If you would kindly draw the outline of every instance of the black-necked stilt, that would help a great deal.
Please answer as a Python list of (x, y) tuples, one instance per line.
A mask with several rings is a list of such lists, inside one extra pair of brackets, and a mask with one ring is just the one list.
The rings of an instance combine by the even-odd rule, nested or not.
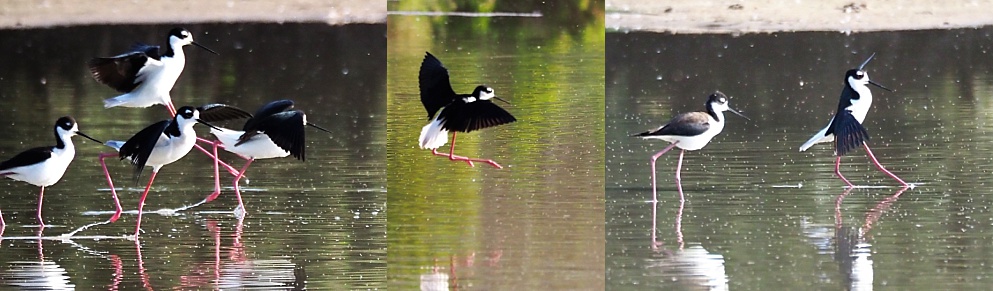
[(169, 93), (185, 67), (185, 55), (182, 47), (192, 44), (217, 55), (217, 53), (195, 42), (192, 35), (188, 30), (181, 28), (173, 28), (168, 35), (168, 43), (164, 52), (160, 52), (158, 46), (139, 44), (133, 46), (131, 51), (112, 57), (94, 58), (87, 63), (94, 78), (101, 83), (105, 84), (124, 94), (116, 97), (104, 100), (105, 109), (120, 106), (127, 107), (147, 107), (158, 104), (165, 105), (172, 115), (177, 114)]
[(719, 91), (709, 95), (706, 105), (706, 111), (679, 114), (664, 125), (656, 129), (633, 135), (644, 139), (660, 139), (672, 143), (670, 145), (651, 157), (651, 173), (653, 196), (653, 202), (657, 202), (656, 177), (656, 160), (674, 147), (680, 148), (681, 150), (675, 174), (678, 189), (682, 198), (681, 181), (680, 174), (683, 157), (686, 150), (699, 150), (708, 144), (712, 138), (722, 131), (725, 124), (723, 111), (728, 111), (747, 119), (743, 114), (729, 107), (727, 96)]
[(872, 94), (868, 86), (870, 84), (888, 91), (893, 91), (870, 80), (863, 68), (876, 55), (872, 53), (858, 68), (849, 70), (845, 73), (844, 86), (840, 98), (838, 109), (829, 124), (812, 137), (799, 148), (801, 152), (818, 143), (833, 142), (836, 156), (835, 174), (850, 187), (855, 186), (840, 173), (840, 160), (842, 156), (861, 145), (877, 168), (904, 186), (910, 185), (883, 167), (878, 161), (865, 142), (870, 138), (862, 124), (872, 103)]
[[(54, 131), (56, 142), (54, 146), (37, 147), (22, 152), (10, 159), (0, 163), (0, 177), (5, 176), (14, 180), (23, 181), (41, 188), (38, 201), (37, 218), (40, 225), (45, 225), (42, 219), (42, 203), (45, 187), (53, 185), (60, 180), (75, 155), (75, 148), (70, 138), (76, 134), (99, 143), (103, 143), (77, 130), (79, 126), (72, 117), (66, 116), (58, 119), (55, 124)], [(0, 226), (5, 224), (0, 213)]]
[[(238, 155), (247, 161), (233, 182), (238, 202), (236, 212), (239, 217), (244, 215), (245, 209), (240, 193), (239, 182), (249, 166), (255, 159), (281, 158), (291, 155), (302, 161), (305, 161), (305, 126), (310, 126), (329, 133), (330, 131), (314, 124), (307, 122), (304, 112), (297, 110), (291, 110), (295, 104), (290, 100), (279, 100), (267, 104), (257, 110), (254, 116), (248, 115), (250, 117), (240, 131), (222, 128), (212, 128), (210, 132), (218, 138), (214, 143), (214, 155), (217, 156), (217, 150), (219, 146), (230, 152)], [(215, 191), (206, 200), (212, 202), (220, 193), (219, 178), (217, 164), (215, 164)]]
[[(421, 100), (428, 114), (429, 124), (423, 127), (419, 139), (421, 149), (431, 149), (434, 155), (447, 156), (453, 161), (466, 161), (470, 166), (474, 166), (473, 162), (485, 162), (497, 168), (503, 168), (499, 164), (491, 160), (477, 159), (454, 155), (455, 140), (457, 132), (467, 132), (517, 121), (515, 117), (505, 110), (493, 103), (490, 99), (495, 99), (508, 102), (495, 96), (493, 88), (483, 85), (477, 86), (472, 94), (456, 94), (451, 86), (448, 71), (437, 58), (428, 52), (422, 62), (419, 73), (419, 83)], [(448, 154), (438, 152), (437, 148), (447, 143), (447, 131), (452, 131), (452, 145)]]
[(133, 176), (136, 184), (145, 166), (152, 167), (152, 175), (139, 201), (138, 214), (135, 237), (139, 235), (143, 207), (145, 199), (158, 172), (162, 166), (173, 163), (188, 154), (196, 142), (196, 136), (193, 126), (197, 123), (201, 123), (211, 127), (215, 127), (200, 119), (199, 109), (189, 106), (180, 107), (173, 119), (160, 121), (149, 126), (140, 131), (125, 142), (117, 141), (107, 141), (107, 145), (116, 149), (120, 153), (107, 153), (99, 155), (100, 163), (103, 168), (115, 201), (116, 212), (110, 221), (115, 221), (120, 216), (121, 208), (111, 177), (103, 159), (112, 156), (119, 156), (121, 160), (128, 159), (134, 167)]

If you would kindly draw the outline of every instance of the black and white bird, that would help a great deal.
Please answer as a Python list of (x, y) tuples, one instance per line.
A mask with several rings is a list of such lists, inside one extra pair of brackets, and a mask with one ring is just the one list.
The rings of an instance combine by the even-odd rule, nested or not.
[(196, 107), (184, 106), (179, 109), (173, 119), (160, 121), (149, 126), (140, 131), (125, 142), (119, 141), (109, 141), (105, 144), (118, 150), (118, 153), (107, 153), (99, 155), (100, 163), (103, 168), (116, 204), (117, 210), (111, 220), (112, 222), (119, 218), (121, 211), (120, 204), (104, 159), (113, 156), (117, 156), (122, 160), (127, 160), (134, 166), (133, 179), (137, 184), (145, 166), (152, 167), (152, 175), (139, 201), (138, 214), (135, 237), (139, 235), (143, 207), (145, 199), (158, 172), (163, 166), (175, 162), (188, 154), (196, 142), (196, 134), (193, 128), (195, 124), (200, 123), (213, 128), (214, 126), (202, 120), (200, 112)]
[(729, 107), (729, 101), (726, 95), (718, 91), (710, 95), (705, 105), (707, 111), (683, 113), (676, 116), (662, 126), (656, 129), (632, 135), (645, 139), (659, 139), (672, 143), (651, 157), (651, 175), (653, 195), (653, 202), (657, 202), (656, 177), (656, 162), (659, 157), (675, 147), (681, 148), (675, 176), (677, 187), (682, 198), (680, 171), (684, 153), (688, 150), (692, 151), (702, 149), (718, 134), (722, 131), (725, 125), (725, 117), (723, 112), (728, 111), (747, 119), (743, 114)]
[[(42, 204), (45, 187), (53, 185), (61, 179), (75, 155), (75, 149), (71, 137), (75, 135), (79, 135), (98, 143), (103, 143), (79, 131), (77, 122), (71, 116), (64, 116), (57, 120), (54, 127), (56, 145), (33, 148), (20, 153), (12, 158), (0, 163), (0, 177), (6, 177), (31, 184), (41, 188), (38, 200), (37, 218), (40, 225), (45, 226), (42, 217)], [(0, 213), (0, 227), (5, 224)]]
[(880, 164), (866, 143), (869, 139), (868, 133), (862, 124), (871, 105), (873, 96), (868, 85), (873, 85), (885, 90), (891, 90), (870, 80), (864, 69), (865, 65), (876, 55), (872, 53), (858, 68), (849, 70), (845, 74), (844, 83), (837, 111), (827, 126), (821, 130), (800, 146), (799, 150), (802, 152), (819, 143), (833, 142), (836, 157), (835, 174), (850, 187), (855, 186), (840, 173), (840, 163), (841, 157), (852, 150), (863, 147), (867, 154), (878, 169), (904, 186), (910, 186)]
[[(308, 122), (305, 113), (300, 110), (293, 110), (294, 102), (290, 100), (280, 100), (268, 103), (256, 111), (254, 116), (245, 112), (249, 118), (240, 130), (221, 128), (212, 128), (211, 133), (218, 139), (214, 143), (214, 155), (217, 156), (217, 148), (220, 147), (245, 159), (246, 163), (235, 178), (233, 182), (238, 202), (238, 206), (235, 211), (238, 216), (242, 216), (246, 213), (240, 192), (239, 182), (251, 163), (258, 159), (280, 158), (292, 155), (301, 161), (305, 161), (305, 127), (310, 126), (330, 134), (329, 130)], [(219, 177), (217, 164), (215, 162), (215, 190), (205, 201), (213, 201), (220, 193)], [(225, 105), (215, 105), (216, 109)]]
[(178, 78), (184, 69), (186, 60), (183, 47), (192, 44), (210, 52), (216, 55), (217, 53), (195, 42), (192, 35), (188, 30), (181, 28), (173, 28), (168, 35), (168, 44), (161, 53), (158, 46), (139, 44), (134, 45), (130, 51), (120, 55), (109, 57), (94, 58), (87, 63), (93, 77), (99, 82), (125, 94), (116, 97), (104, 100), (105, 109), (120, 106), (127, 107), (147, 107), (159, 104), (166, 106), (172, 116), (177, 113), (170, 96), (170, 92)]
[[(517, 121), (515, 117), (508, 112), (491, 101), (493, 99), (508, 102), (496, 96), (493, 89), (484, 85), (480, 85), (475, 88), (472, 94), (456, 94), (451, 85), (448, 71), (437, 58), (430, 53), (426, 53), (419, 71), (419, 82), (421, 101), (427, 112), (430, 123), (423, 127), (419, 139), (420, 149), (431, 149), (434, 155), (446, 156), (453, 161), (465, 161), (472, 167), (474, 162), (482, 162), (487, 163), (497, 168), (503, 167), (492, 160), (470, 158), (454, 154), (456, 133), (461, 132), (467, 132)], [(447, 134), (450, 130), (452, 134), (452, 142), (449, 154), (440, 153), (436, 150), (447, 142)]]

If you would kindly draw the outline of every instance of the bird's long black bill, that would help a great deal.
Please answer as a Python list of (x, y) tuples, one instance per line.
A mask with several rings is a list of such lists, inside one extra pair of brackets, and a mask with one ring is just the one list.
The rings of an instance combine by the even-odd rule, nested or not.
[(220, 55), (218, 53), (196, 42), (192, 42), (192, 44), (205, 50), (216, 55)]
[(875, 82), (870, 80), (869, 83), (870, 84), (871, 84), (887, 91), (893, 92), (894, 91), (881, 85)]
[(858, 70), (862, 71), (864, 67), (872, 60), (876, 53), (874, 52), (870, 57), (865, 60), (858, 68)]
[(310, 123), (306, 123), (306, 125), (316, 128), (322, 131), (326, 132), (330, 134), (332, 134), (333, 133), (324, 128), (314, 124)]
[(495, 96), (491, 98), (494, 99), (495, 99), (503, 102), (507, 104), (511, 104), (511, 103), (501, 98)]
[(199, 123), (214, 129), (221, 130), (220, 128), (204, 121), (200, 119), (195, 120)]
[(747, 117), (738, 111), (730, 108), (728, 108), (728, 111), (733, 113), (745, 119), (750, 121), (751, 119)]
[(76, 134), (88, 139), (92, 141), (96, 142), (100, 144), (102, 144), (104, 143), (87, 135), (82, 132), (78, 131), (76, 131)]

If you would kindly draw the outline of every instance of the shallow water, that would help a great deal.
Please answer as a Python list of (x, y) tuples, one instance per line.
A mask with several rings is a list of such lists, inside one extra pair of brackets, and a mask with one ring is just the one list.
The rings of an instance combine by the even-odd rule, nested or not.
[[(988, 243), (993, 237), (993, 215), (990, 211), (991, 117), (993, 58), (989, 57), (991, 29), (867, 33), (848, 35), (833, 33), (786, 33), (733, 36), (727, 35), (607, 34), (607, 184), (607, 289), (711, 290), (916, 289), (973, 290), (990, 286), (993, 257)], [(897, 91), (873, 90), (874, 102), (865, 123), (873, 152), (887, 168), (918, 187), (901, 192), (894, 181), (876, 171), (860, 149), (843, 158), (842, 172), (860, 188), (845, 193), (844, 184), (834, 176), (832, 150), (823, 144), (801, 154), (796, 148), (827, 123), (837, 104), (845, 71), (860, 63), (874, 51), (878, 54), (866, 68), (871, 79)], [(731, 106), (745, 112), (752, 122), (728, 114), (726, 128), (705, 149), (687, 153), (682, 168), (682, 184), (686, 200), (681, 208), (673, 177), (678, 151), (665, 154), (658, 162), (659, 192), (657, 232), (659, 244), (654, 250), (651, 238), (652, 210), (648, 158), (667, 144), (626, 137), (664, 123), (676, 112), (702, 110), (705, 97), (716, 89), (731, 95)]]
[[(78, 137), (74, 139), (78, 155), (61, 181), (45, 190), (44, 216), (49, 226), (39, 235), (35, 213), (38, 187), (4, 178), (0, 199), (7, 226), (0, 241), (0, 286), (14, 287), (101, 289), (128, 287), (226, 289), (253, 287), (331, 289), (385, 289), (386, 263), (386, 221), (384, 113), (385, 55), (385, 25), (261, 24), (208, 24), (187, 26), (198, 42), (220, 53), (216, 56), (193, 46), (186, 48), (187, 66), (171, 95), (178, 106), (221, 102), (253, 111), (269, 100), (291, 99), (308, 114), (308, 121), (329, 129), (333, 134), (308, 129), (306, 163), (289, 158), (256, 161), (247, 172), (250, 184), (241, 184), (248, 213), (244, 220), (237, 220), (231, 211), (237, 206), (229, 175), (222, 178), (223, 194), (213, 202), (173, 214), (153, 211), (190, 205), (202, 200), (213, 188), (211, 161), (198, 151), (161, 169), (146, 202), (141, 238), (136, 242), (123, 237), (134, 232), (135, 215), (126, 213), (115, 224), (94, 226), (67, 240), (59, 237), (82, 226), (105, 221), (114, 207), (96, 155), (109, 149)], [(137, 41), (159, 44), (171, 26), (139, 25), (131, 26), (86, 26), (23, 30), (0, 30), (0, 53), (0, 125), (6, 133), (0, 144), (0, 156), (7, 158), (29, 147), (53, 144), (51, 129), (58, 116), (71, 115), (79, 122), (80, 130), (100, 140), (125, 139), (145, 126), (167, 117), (164, 107), (103, 109), (101, 100), (118, 94), (93, 80), (85, 65), (88, 58), (118, 54)], [(115, 181), (124, 209), (133, 211), (151, 171), (146, 170), (139, 183), (130, 179), (131, 166), (111, 159), (107, 162)], [(221, 157), (239, 168), (244, 162), (224, 153)], [(210, 137), (205, 127), (195, 127), (201, 137)], [(239, 127), (237, 122), (220, 125)]]
[[(603, 289), (603, 122), (603, 10), (582, 11), (573, 16), (574, 7), (534, 5), (547, 15), (542, 18), (489, 18), (390, 16), (388, 34), (388, 108), (389, 260), (388, 281), (391, 289), (563, 290)], [(454, 89), (462, 93), (484, 83), (494, 88), (497, 96), (507, 99), (512, 104), (497, 103), (518, 118), (517, 122), (458, 135), (455, 154), (493, 159), (505, 167), (500, 170), (479, 162), (475, 167), (432, 155), (430, 151), (418, 149), (417, 140), (421, 127), (428, 122), (418, 96), (417, 73), (426, 50), (437, 56), (449, 69)], [(503, 8), (496, 11), (534, 11), (518, 6), (514, 9)], [(419, 10), (399, 5), (393, 10)], [(546, 11), (554, 11), (561, 16), (549, 16)], [(571, 27), (566, 20), (579, 23)]]

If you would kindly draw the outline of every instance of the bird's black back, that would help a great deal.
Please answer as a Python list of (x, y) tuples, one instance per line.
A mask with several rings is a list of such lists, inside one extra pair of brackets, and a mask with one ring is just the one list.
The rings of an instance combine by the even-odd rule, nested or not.
[(37, 147), (26, 150), (7, 160), (0, 163), (0, 172), (10, 169), (40, 163), (51, 157), (54, 147), (50, 146), (45, 146), (43, 147)]
[(438, 59), (427, 51), (420, 68), (418, 77), (421, 101), (427, 112), (428, 120), (435, 116), (438, 110), (452, 103), (457, 97), (451, 85), (448, 71)]

